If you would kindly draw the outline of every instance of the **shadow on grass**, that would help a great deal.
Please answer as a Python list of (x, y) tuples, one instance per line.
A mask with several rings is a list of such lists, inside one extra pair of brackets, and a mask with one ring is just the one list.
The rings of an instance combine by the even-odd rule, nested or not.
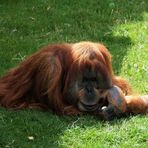
[[(121, 35), (115, 37), (113, 33), (114, 29), (122, 24), (133, 22), (142, 21), (143, 17), (142, 18), (143, 12), (146, 12), (147, 0), (129, 0), (131, 1), (126, 0), (122, 1), (118, 0), (96, 0), (91, 1), (87, 0), (85, 1), (81, 0), (76, 2), (77, 1), (73, 1), (61, 0), (63, 1), (55, 0), (54, 2), (51, 0), (43, 1), (37, 0), (33, 0), (28, 3), (28, 1), (18, 0), (13, 1), (9, 0), (1, 0), (1, 7), (2, 13), (4, 20), (1, 25), (6, 28), (7, 36), (10, 35), (10, 41), (12, 48), (8, 43), (7, 47), (5, 42), (2, 42), (1, 46), (2, 50), (10, 52), (11, 48), (16, 49), (14, 48), (19, 48), (14, 52), (24, 52), (23, 54), (28, 53), (26, 54), (32, 53), (33, 49), (37, 49), (39, 47), (52, 42), (72, 42), (84, 40), (100, 41), (106, 44), (112, 54), (114, 58), (113, 65), (116, 73), (119, 73), (124, 55), (128, 54), (127, 53), (127, 49), (132, 45), (131, 39), (127, 36)], [(15, 38), (13, 44), (12, 41), (13, 33)], [(24, 50), (23, 48), (28, 49), (32, 48), (32, 51)], [(12, 31), (12, 30), (16, 29), (15, 34)], [(6, 60), (9, 56), (5, 56), (4, 54)], [(22, 36), (23, 40), (19, 38)], [(13, 47), (14, 43), (16, 45)]]
[[(56, 115), (52, 114), (48, 112), (44, 112), (29, 110), (25, 110), (15, 112), (13, 111), (6, 111), (5, 109), (1, 109), (0, 112), (0, 125), (1, 133), (0, 146), (5, 147), (31, 147), (29, 146), (36, 147), (46, 147), (47, 145), (51, 147), (57, 147), (62, 145), (62, 137), (64, 136), (66, 131), (70, 130), (74, 130), (78, 127), (80, 129), (84, 129), (84, 130), (90, 127), (93, 127), (98, 129), (103, 127), (105, 123), (105, 122), (98, 120), (98, 118), (91, 116), (85, 116), (77, 117), (79, 116), (71, 117), (60, 117)], [(80, 131), (77, 132), (81, 135)]]
[(131, 117), (123, 118), (114, 120), (109, 122), (107, 121), (102, 121), (98, 118), (93, 116), (74, 116), (70, 117), (66, 116), (60, 116), (60, 117), (49, 112), (43, 112), (31, 110), (24, 110), (15, 112), (13, 111), (6, 111), (5, 109), (1, 109), (0, 112), (0, 125), (1, 133), (0, 146), (5, 147), (50, 147), (54, 147), (58, 148), (63, 146), (65, 141), (71, 142), (72, 146), (74, 142), (72, 138), (79, 136), (85, 136), (85, 131), (88, 132), (88, 129), (93, 130), (91, 129), (95, 129), (103, 134), (105, 132), (102, 130), (108, 130), (106, 129), (110, 126), (115, 127), (115, 132), (121, 126), (125, 124)]

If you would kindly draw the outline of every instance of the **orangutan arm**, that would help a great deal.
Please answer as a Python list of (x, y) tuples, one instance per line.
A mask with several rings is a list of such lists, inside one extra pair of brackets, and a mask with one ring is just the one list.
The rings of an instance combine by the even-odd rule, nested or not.
[(133, 114), (144, 114), (148, 113), (148, 95), (142, 96), (124, 96), (124, 95), (119, 87), (115, 86), (113, 86), (109, 91), (107, 96), (108, 104), (109, 102), (108, 106), (105, 106), (103, 107), (101, 113), (100, 111), (100, 116), (101, 116), (106, 120), (110, 120), (114, 118), (115, 117), (119, 117), (124, 115)]

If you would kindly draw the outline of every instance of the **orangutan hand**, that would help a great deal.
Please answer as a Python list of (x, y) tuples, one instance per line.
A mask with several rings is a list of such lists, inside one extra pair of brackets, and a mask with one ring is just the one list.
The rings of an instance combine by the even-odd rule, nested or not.
[(107, 106), (103, 106), (101, 109), (101, 113), (103, 118), (106, 120), (111, 120), (115, 117), (119, 117), (125, 113), (127, 109), (127, 106), (124, 94), (123, 93), (120, 88), (114, 85), (111, 89), (108, 90), (107, 98), (108, 104)]

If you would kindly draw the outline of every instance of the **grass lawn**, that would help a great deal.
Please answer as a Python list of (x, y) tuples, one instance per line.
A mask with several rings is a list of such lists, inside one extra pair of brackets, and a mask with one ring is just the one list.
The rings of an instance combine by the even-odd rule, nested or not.
[[(0, 74), (1, 76), (11, 67), (15, 66), (28, 55), (34, 52), (39, 48), (50, 43), (65, 42), (75, 42), (85, 40), (89, 40), (104, 43), (113, 55), (113, 67), (117, 75), (120, 75), (128, 80), (133, 87), (136, 93), (144, 94), (148, 94), (148, 25), (148, 16), (147, 9), (148, 4), (147, 0), (65, 0), (0, 0)], [(129, 148), (148, 148), (148, 117), (140, 115), (121, 119), (116, 119), (110, 122), (105, 122), (100, 120), (96, 117), (91, 116), (73, 117), (60, 117), (50, 112), (43, 112), (32, 110), (10, 111), (0, 108), (0, 148), (51, 148), (64, 147), (73, 148)]]

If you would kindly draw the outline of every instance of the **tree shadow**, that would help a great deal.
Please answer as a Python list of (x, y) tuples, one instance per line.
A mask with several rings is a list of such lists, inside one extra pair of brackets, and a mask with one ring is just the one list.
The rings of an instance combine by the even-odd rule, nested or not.
[[(37, 49), (39, 47), (45, 44), (53, 42), (72, 42), (84, 40), (90, 40), (98, 42), (99, 41), (104, 43), (108, 47), (110, 51), (113, 56), (113, 66), (116, 74), (120, 72), (122, 62), (124, 57), (127, 53), (127, 51), (133, 43), (128, 35), (124, 35), (124, 33), (120, 35), (114, 35), (114, 30), (121, 25), (124, 25), (130, 22), (135, 22), (143, 20), (143, 12), (147, 12), (147, 0), (126, 0), (122, 1), (118, 0), (102, 0), (92, 1), (86, 0), (85, 2), (81, 0), (77, 2), (64, 0), (61, 1), (55, 0), (52, 4), (50, 0), (45, 2), (41, 1), (36, 1), (34, 0), (29, 3), (26, 1), (13, 0), (15, 1), (7, 0), (1, 0), (1, 5), (3, 9), (2, 13), (5, 17), (8, 9), (11, 13), (8, 18), (7, 14), (6, 16), (7, 20), (2, 22), (2, 26), (6, 26), (10, 23), (8, 30), (10, 29), (14, 30), (14, 28), (17, 30), (15, 34), (17, 36), (23, 36), (26, 38), (27, 46), (31, 46)], [(24, 52), (23, 48), (31, 48), (29, 47), (24, 47), (25, 45), (21, 47), (22, 44), (26, 44), (22, 40), (18, 39), (19, 43), (18, 44), (20, 52)], [(26, 50), (25, 53), (29, 54), (33, 51)], [(16, 21), (15, 18), (20, 18)], [(33, 37), (31, 33), (34, 33)], [(27, 36), (30, 35), (30, 37)]]
[(110, 41), (108, 42), (105, 41), (108, 49), (109, 49), (110, 52), (112, 56), (112, 64), (114, 71), (114, 73), (118, 75), (120, 72), (122, 66), (122, 62), (124, 57), (127, 53), (128, 49), (130, 48), (132, 43), (130, 38), (128, 37), (121, 37), (123, 36), (116, 37), (112, 37), (114, 36), (110, 37), (109, 38)]
[[(68, 136), (69, 132), (72, 132), (77, 131), (79, 136), (82, 130), (83, 131), (93, 128), (97, 130), (98, 132), (103, 130), (104, 129), (108, 128), (109, 124), (111, 126), (120, 126), (125, 123), (125, 119), (115, 119), (109, 122), (110, 121), (103, 121), (98, 118), (99, 117), (87, 115), (83, 116), (58, 116), (49, 112), (43, 112), (32, 110), (23, 110), (15, 112), (13, 111), (9, 111), (1, 108), (0, 113), (0, 121), (1, 123), (0, 128), (3, 129), (1, 133), (0, 146), (5, 147), (57, 147), (55, 148), (61, 147), (65, 144), (62, 142), (66, 140), (65, 139), (64, 135)], [(67, 138), (69, 139), (69, 137), (66, 137)]]

